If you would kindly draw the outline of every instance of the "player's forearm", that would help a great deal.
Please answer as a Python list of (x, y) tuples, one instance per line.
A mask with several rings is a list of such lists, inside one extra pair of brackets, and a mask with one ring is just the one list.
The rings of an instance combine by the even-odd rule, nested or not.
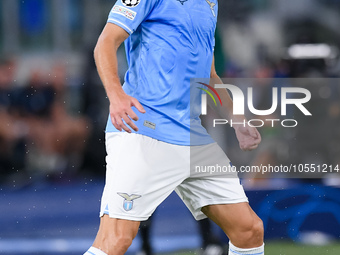
[[(222, 106), (218, 104), (217, 106), (217, 110), (220, 117), (224, 119), (229, 119), (233, 121), (234, 122), (241, 122), (245, 119), (246, 119), (244, 115), (233, 115), (233, 103), (232, 99), (226, 89), (216, 89), (220, 97), (222, 102)], [(219, 76), (215, 73), (211, 75), (211, 78), (214, 84), (223, 84), (223, 83)]]
[(122, 89), (118, 73), (117, 50), (120, 44), (113, 39), (108, 36), (101, 35), (98, 41), (94, 51), (94, 56), (97, 69), (102, 82), (105, 88), (108, 97), (110, 101), (114, 99), (119, 93), (122, 93)]

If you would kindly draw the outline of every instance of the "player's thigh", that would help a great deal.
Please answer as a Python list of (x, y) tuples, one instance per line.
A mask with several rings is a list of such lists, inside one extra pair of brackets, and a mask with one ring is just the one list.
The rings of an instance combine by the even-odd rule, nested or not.
[(202, 208), (202, 212), (208, 217), (221, 227), (225, 231), (236, 229), (246, 230), (246, 228), (256, 221), (260, 219), (252, 209), (246, 201), (241, 203), (229, 204), (221, 204), (209, 205)]

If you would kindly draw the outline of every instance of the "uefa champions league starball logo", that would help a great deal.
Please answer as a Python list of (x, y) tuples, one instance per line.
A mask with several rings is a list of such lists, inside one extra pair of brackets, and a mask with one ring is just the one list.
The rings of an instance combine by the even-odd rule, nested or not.
[(140, 2), (140, 0), (121, 0), (122, 4), (128, 7), (133, 7), (137, 6)]

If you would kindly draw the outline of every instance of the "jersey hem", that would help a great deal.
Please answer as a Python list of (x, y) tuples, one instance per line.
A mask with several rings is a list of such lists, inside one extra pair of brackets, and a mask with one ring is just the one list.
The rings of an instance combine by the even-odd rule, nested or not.
[[(211, 140), (200, 143), (196, 143), (192, 144), (189, 142), (190, 143), (184, 142), (176, 141), (169, 139), (161, 139), (157, 136), (150, 134), (146, 133), (140, 133), (134, 132), (134, 134), (143, 135), (157, 140), (163, 142), (176, 145), (183, 146), (197, 146), (211, 144), (216, 142), (211, 137)], [(125, 132), (123, 131), (113, 131), (115, 130), (110, 131), (106, 130), (105, 133), (114, 133)]]

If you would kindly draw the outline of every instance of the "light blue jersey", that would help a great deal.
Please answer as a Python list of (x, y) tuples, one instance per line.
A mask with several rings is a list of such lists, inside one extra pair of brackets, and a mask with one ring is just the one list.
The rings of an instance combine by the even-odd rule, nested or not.
[[(125, 43), (128, 66), (123, 87), (124, 91), (129, 95), (136, 98), (143, 106), (146, 111), (145, 115), (140, 113), (137, 109), (133, 108), (139, 118), (136, 124), (139, 129), (138, 133), (166, 142), (179, 145), (200, 145), (215, 142), (202, 126), (199, 116), (201, 111), (201, 90), (196, 88), (203, 85), (196, 84), (190, 85), (190, 78), (209, 78), (213, 56), (213, 52), (215, 41), (214, 36), (217, 18), (217, 0), (118, 0), (109, 14), (108, 22), (116, 24), (131, 34)], [(106, 132), (119, 132), (113, 125), (109, 116)]]

